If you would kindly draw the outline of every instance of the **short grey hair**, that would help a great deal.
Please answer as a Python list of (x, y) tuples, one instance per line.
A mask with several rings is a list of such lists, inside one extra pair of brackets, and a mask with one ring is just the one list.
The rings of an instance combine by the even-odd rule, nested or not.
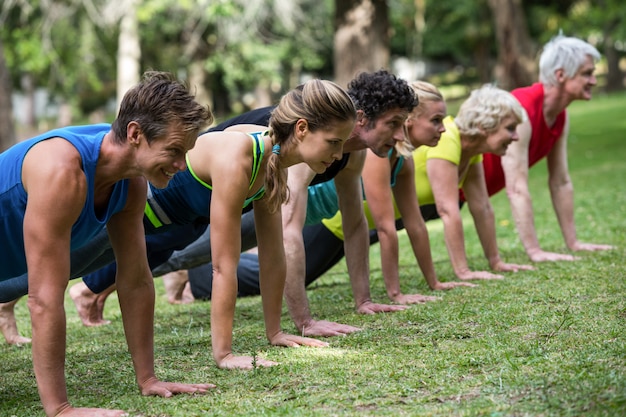
[(472, 91), (468, 99), (463, 102), (454, 120), (461, 134), (471, 137), (475, 137), (489, 134), (495, 131), (500, 127), (502, 120), (508, 116), (513, 116), (519, 124), (524, 121), (526, 117), (525, 112), (517, 99), (510, 93), (504, 90), (488, 84)]
[(584, 63), (588, 56), (591, 56), (596, 63), (600, 58), (600, 54), (596, 48), (583, 40), (573, 37), (567, 37), (562, 35), (558, 35), (550, 40), (544, 47), (539, 62), (539, 80), (542, 84), (553, 86), (557, 84), (555, 73), (557, 70), (562, 69), (568, 78), (572, 78)]

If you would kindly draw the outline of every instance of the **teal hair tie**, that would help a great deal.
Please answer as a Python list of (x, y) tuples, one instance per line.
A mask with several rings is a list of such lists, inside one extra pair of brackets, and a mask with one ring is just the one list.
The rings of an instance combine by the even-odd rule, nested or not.
[(272, 153), (278, 155), (280, 155), (280, 151), (281, 147), (280, 144), (274, 144), (272, 148)]

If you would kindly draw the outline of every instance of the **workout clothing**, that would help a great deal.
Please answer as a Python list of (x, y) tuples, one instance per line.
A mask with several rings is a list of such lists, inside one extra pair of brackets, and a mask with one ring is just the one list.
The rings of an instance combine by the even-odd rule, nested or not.
[[(80, 154), (82, 167), (87, 180), (87, 192), (85, 204), (78, 218), (72, 227), (70, 247), (73, 250), (82, 246), (93, 238), (98, 232), (102, 230), (111, 216), (122, 210), (126, 203), (128, 188), (128, 180), (123, 180), (114, 184), (106, 209), (97, 214), (94, 208), (94, 187), (96, 166), (99, 158), (101, 144), (106, 133), (110, 131), (110, 124), (99, 124), (84, 126), (75, 126), (56, 129), (17, 144), (0, 154), (0, 240), (4, 249), (0, 252), (0, 281), (23, 275), (27, 270), (23, 232), (24, 218), (28, 197), (22, 183), (22, 167), (25, 156), (32, 147), (44, 140), (55, 138), (63, 138), (73, 145)], [(48, 209), (54, 210), (54, 206)]]

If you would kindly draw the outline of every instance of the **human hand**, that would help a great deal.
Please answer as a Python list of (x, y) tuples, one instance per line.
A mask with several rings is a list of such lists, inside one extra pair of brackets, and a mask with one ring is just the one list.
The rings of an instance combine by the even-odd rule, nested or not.
[(275, 335), (270, 338), (270, 344), (276, 346), (297, 347), (302, 346), (321, 347), (325, 347), (329, 346), (329, 343), (315, 339), (311, 338), (288, 334), (281, 331)]
[(130, 414), (122, 410), (103, 409), (97, 408), (76, 408), (72, 407), (68, 405), (68, 406), (55, 415), (57, 417), (126, 417)]
[(544, 262), (549, 261), (547, 262), (560, 261), (574, 261), (580, 259), (572, 255), (549, 252), (541, 250), (537, 250), (527, 254), (532, 262)]
[(320, 320), (319, 321), (311, 320), (304, 327), (302, 334), (304, 336), (319, 336), (323, 337), (342, 336), (361, 330), (360, 328), (335, 322)]
[(215, 388), (215, 384), (195, 384), (175, 383), (160, 381), (155, 376), (139, 384), (143, 396), (159, 396), (168, 398), (176, 394), (185, 393), (206, 393), (208, 389)]
[(237, 369), (250, 370), (257, 367), (268, 367), (278, 365), (278, 362), (271, 361), (257, 357), (253, 358), (252, 356), (236, 356), (231, 353), (220, 360), (216, 360), (218, 367), (222, 369)]
[(533, 266), (529, 265), (517, 264), (507, 263), (500, 261), (493, 266), (493, 270), (503, 272), (516, 272), (522, 270), (532, 270), (536, 269)]
[(394, 305), (382, 304), (374, 303), (370, 301), (366, 301), (357, 307), (357, 312), (364, 314), (373, 314), (383, 312), (392, 312), (404, 310), (408, 307), (405, 305)]
[(463, 280), (488, 280), (501, 279), (505, 278), (502, 275), (496, 274), (486, 271), (472, 271), (468, 270), (457, 274), (458, 279)]
[(441, 297), (433, 296), (427, 296), (419, 294), (400, 294), (392, 298), (393, 301), (399, 304), (405, 305), (410, 304), (423, 304), (429, 301), (436, 301), (441, 300)]
[(587, 243), (576, 241), (575, 244), (570, 247), (571, 250), (576, 251), (591, 251), (612, 250), (617, 247), (611, 245)]
[(435, 290), (448, 290), (453, 289), (457, 287), (477, 287), (477, 284), (475, 284), (467, 282), (460, 282), (456, 281), (448, 282), (443, 282), (437, 281), (437, 283), (430, 289)]

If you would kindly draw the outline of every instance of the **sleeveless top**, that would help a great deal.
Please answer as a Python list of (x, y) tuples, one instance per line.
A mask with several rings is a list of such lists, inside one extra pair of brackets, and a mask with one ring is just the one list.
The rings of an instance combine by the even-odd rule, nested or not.
[[(563, 133), (566, 119), (566, 109), (558, 114), (552, 127), (547, 126), (543, 114), (544, 91), (542, 83), (536, 83), (531, 86), (516, 89), (511, 92), (518, 100), (527, 112), (532, 131), (529, 145), (528, 156), (529, 168), (545, 157), (547, 156)], [(505, 178), (501, 163), (501, 157), (493, 154), (484, 154), (483, 164), (487, 188), (490, 196), (502, 190), (505, 186)]]
[(53, 130), (17, 144), (0, 154), (0, 239), (2, 246), (0, 253), (0, 281), (27, 273), (23, 229), (24, 217), (28, 196), (23, 186), (21, 178), (24, 157), (33, 146), (44, 140), (57, 137), (67, 140), (78, 150), (87, 182), (87, 194), (83, 209), (72, 227), (70, 249), (74, 250), (84, 245), (103, 229), (112, 215), (122, 210), (126, 203), (128, 188), (128, 179), (115, 183), (107, 206), (101, 215), (97, 215), (94, 209), (94, 191), (95, 173), (103, 138), (110, 130), (110, 124), (98, 124), (94, 125), (67, 127)]
[[(210, 206), (213, 187), (197, 177), (187, 157), (187, 170), (177, 173), (170, 181), (166, 188), (160, 189), (149, 184), (148, 191), (148, 196), (144, 213), (144, 224), (147, 234), (157, 228), (166, 227), (173, 225), (180, 225), (198, 222), (208, 223), (210, 216)], [(265, 152), (264, 143), (262, 138), (267, 132), (247, 133), (253, 143), (253, 166), (249, 186), (252, 187), (257, 178)], [(263, 187), (254, 195), (246, 199), (242, 208), (246, 208), (250, 203), (263, 197), (265, 191)]]

